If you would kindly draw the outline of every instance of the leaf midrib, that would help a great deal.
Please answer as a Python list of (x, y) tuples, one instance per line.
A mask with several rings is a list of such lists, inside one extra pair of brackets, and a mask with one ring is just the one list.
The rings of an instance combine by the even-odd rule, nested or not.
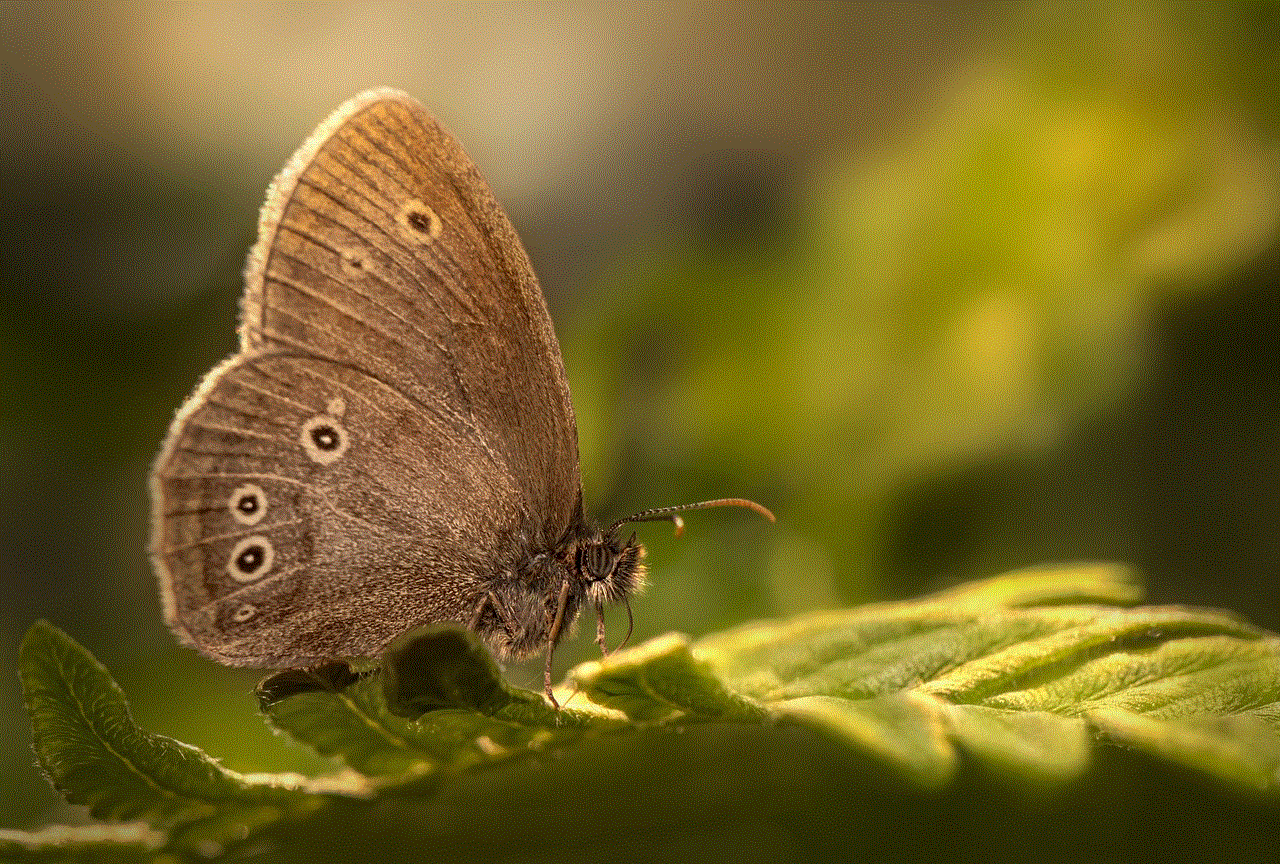
[[(60, 680), (66, 685), (65, 690), (75, 706), (86, 727), (93, 735), (99, 745), (114, 757), (133, 774), (163, 797), (179, 801), (194, 801), (211, 808), (215, 807), (208, 799), (175, 790), (161, 785), (132, 760), (116, 748), (108, 738), (98, 727), (98, 723), (93, 719), (75, 686), (74, 679), (63, 658), (63, 652), (59, 651), (55, 657), (55, 662)], [(134, 732), (145, 737), (147, 733), (140, 731), (128, 716), (126, 707), (126, 720)], [(123, 694), (117, 690), (110, 695), (123, 698)]]

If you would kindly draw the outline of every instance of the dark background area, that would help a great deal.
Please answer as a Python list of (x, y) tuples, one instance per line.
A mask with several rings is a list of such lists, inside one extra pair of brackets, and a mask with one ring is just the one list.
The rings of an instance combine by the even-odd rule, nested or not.
[[(733, 494), (759, 499), (779, 515), (774, 527), (732, 511), (692, 514), (680, 540), (659, 524), (645, 528), (654, 584), (635, 606), (638, 639), (675, 629), (698, 635), (751, 618), (909, 595), (1031, 563), (1091, 559), (1128, 561), (1146, 575), (1151, 602), (1229, 607), (1259, 625), (1280, 630), (1280, 150), (1276, 4), (845, 4), (373, 5), (6, 5), (0, 14), (4, 45), (3, 174), (5, 271), (0, 318), (0, 826), (29, 827), (66, 815), (33, 766), (13, 667), (18, 639), (34, 619), (45, 616), (91, 649), (119, 678), (142, 726), (206, 748), (237, 770), (319, 770), (324, 766), (263, 727), (249, 693), (259, 673), (222, 668), (178, 646), (164, 628), (146, 554), (147, 471), (174, 411), (207, 368), (232, 350), (240, 274), (266, 184), (315, 124), (345, 99), (369, 85), (399, 86), (424, 101), (471, 151), (524, 239), (552, 307), (575, 400), (588, 502), (602, 521), (649, 507)], [(558, 673), (595, 650), (583, 636), (558, 653)], [(537, 663), (508, 670), (515, 683), (538, 687)]]

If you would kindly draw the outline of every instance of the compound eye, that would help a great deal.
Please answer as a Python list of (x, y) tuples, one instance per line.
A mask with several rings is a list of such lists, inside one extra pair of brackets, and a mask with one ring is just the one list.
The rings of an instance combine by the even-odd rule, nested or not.
[(598, 580), (606, 576), (612, 568), (613, 559), (610, 550), (603, 544), (589, 546), (585, 562), (587, 574), (594, 579)]

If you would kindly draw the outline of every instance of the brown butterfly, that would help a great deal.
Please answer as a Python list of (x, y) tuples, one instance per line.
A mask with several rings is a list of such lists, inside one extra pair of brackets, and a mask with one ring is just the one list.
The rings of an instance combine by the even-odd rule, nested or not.
[(469, 627), (501, 658), (518, 658), (546, 648), (545, 688), (551, 700), (551, 652), (585, 603), (595, 607), (604, 651), (603, 604), (625, 600), (644, 582), (643, 546), (618, 532), (626, 523), (679, 518), (677, 511), (733, 504), (772, 514), (753, 501), (726, 499), (644, 511), (600, 529), (583, 514), (575, 420), (558, 344), (539, 285), (517, 235), (471, 160), (419, 103), (397, 90), (377, 89), (355, 96), (318, 127), (270, 186), (247, 267), (238, 352), (211, 370), (177, 414), (152, 472), (153, 555), (167, 623), (182, 641), (214, 659), (234, 666), (300, 667), (340, 657), (372, 657), (413, 625), (449, 621)]

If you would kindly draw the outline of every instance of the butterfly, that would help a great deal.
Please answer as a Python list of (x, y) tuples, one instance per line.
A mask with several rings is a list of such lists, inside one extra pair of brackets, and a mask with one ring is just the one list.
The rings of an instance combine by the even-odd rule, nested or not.
[(152, 472), (152, 554), (167, 624), (182, 642), (227, 665), (293, 669), (341, 657), (374, 657), (405, 630), (429, 622), (455, 622), (472, 630), (502, 659), (521, 658), (545, 649), (544, 685), (551, 702), (551, 660), (555, 646), (585, 605), (596, 609), (598, 642), (605, 653), (603, 606), (625, 600), (644, 584), (644, 548), (625, 524), (670, 519), (680, 528), (679, 511), (727, 505), (749, 507), (772, 519), (765, 507), (740, 498), (645, 510), (601, 528), (584, 515), (575, 420), (561, 355), (541, 289), (515, 231), (467, 154), (418, 102), (400, 91), (377, 88), (347, 101), (307, 139), (269, 188), (245, 274), (238, 351), (210, 371), (176, 415)]

